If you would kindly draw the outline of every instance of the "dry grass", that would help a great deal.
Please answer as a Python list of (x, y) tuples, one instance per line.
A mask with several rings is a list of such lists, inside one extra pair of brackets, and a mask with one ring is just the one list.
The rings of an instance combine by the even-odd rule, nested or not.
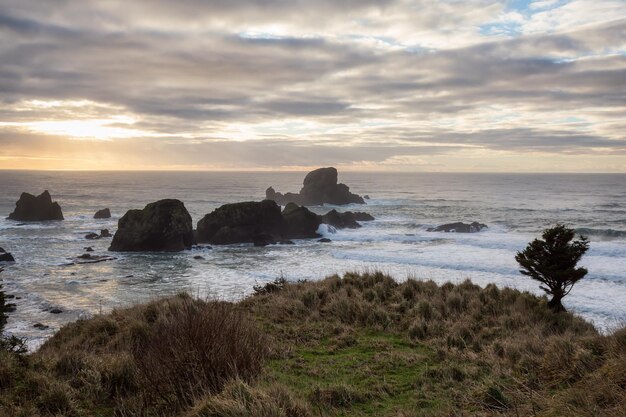
[(32, 356), (0, 351), (0, 416), (170, 416), (193, 417), (224, 416), (297, 417), (320, 416), (435, 416), (480, 415), (543, 416), (626, 416), (626, 329), (609, 336), (600, 335), (589, 323), (568, 313), (554, 314), (548, 309), (546, 299), (510, 289), (500, 289), (491, 284), (484, 289), (467, 282), (456, 285), (413, 280), (399, 283), (381, 273), (337, 275), (317, 282), (288, 283), (282, 280), (257, 288), (257, 294), (236, 304), (201, 301), (182, 295), (67, 325)]

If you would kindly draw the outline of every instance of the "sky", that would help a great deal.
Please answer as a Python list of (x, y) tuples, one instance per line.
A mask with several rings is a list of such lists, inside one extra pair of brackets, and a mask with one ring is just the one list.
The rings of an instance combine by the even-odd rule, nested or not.
[(0, 0), (0, 169), (297, 170), (330, 165), (353, 171), (503, 172), (626, 172), (626, 0), (549, 0), (531, 1), (451, 0), (132, 0)]

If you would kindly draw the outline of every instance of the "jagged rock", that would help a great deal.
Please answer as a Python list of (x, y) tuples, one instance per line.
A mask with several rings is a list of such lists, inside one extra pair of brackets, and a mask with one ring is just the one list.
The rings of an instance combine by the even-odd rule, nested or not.
[(75, 264), (81, 264), (96, 263), (114, 260), (117, 258), (109, 256), (104, 255), (100, 256), (96, 255), (92, 255), (88, 253), (76, 257)]
[(299, 206), (294, 203), (288, 203), (282, 211), (282, 216), (284, 220), (284, 229), (283, 236), (288, 239), (302, 239), (319, 237), (317, 230), (322, 222), (322, 220), (320, 216), (312, 212), (303, 206)]
[(94, 219), (107, 219), (111, 217), (111, 213), (108, 207), (97, 211), (94, 216)]
[(9, 215), (8, 219), (19, 221), (36, 221), (59, 220), (64, 220), (60, 205), (56, 202), (52, 202), (51, 196), (46, 189), (42, 194), (36, 197), (28, 193), (22, 193), (19, 199), (16, 203), (16, 209)]
[(100, 238), (100, 235), (96, 233), (92, 232), (89, 233), (85, 235), (85, 239), (91, 240), (95, 240)]
[(370, 221), (375, 219), (367, 213), (361, 212), (347, 212), (341, 213), (333, 209), (329, 212), (322, 216), (323, 223), (327, 224), (339, 229), (348, 228), (360, 228), (361, 226), (357, 220), (362, 221)]
[(337, 182), (338, 174), (336, 168), (331, 167), (327, 168), (322, 168), (309, 172), (306, 176), (303, 182), (303, 186), (299, 194), (291, 193), (284, 194), (277, 192), (270, 186), (266, 191), (266, 199), (276, 201), (278, 204), (285, 205), (291, 202), (302, 205), (315, 205), (332, 204), (336, 205), (355, 204), (365, 204), (363, 198), (349, 191), (349, 187), (344, 184)]
[(432, 232), (445, 232), (468, 233), (472, 233), (481, 231), (483, 229), (488, 227), (487, 225), (476, 222), (472, 222), (471, 224), (468, 224), (460, 222), (451, 223), (438, 226), (434, 228), (428, 228), (427, 231)]
[(4, 253), (0, 253), (0, 262), (15, 262), (15, 260), (11, 253), (3, 252)]
[(108, 229), (101, 229), (100, 234), (100, 238), (104, 238), (113, 237)]
[(0, 253), (6, 253), (6, 252), (1, 246), (0, 249)]
[(91, 247), (86, 247), (83, 249), (87, 252), (92, 252), (95, 250)]
[(318, 240), (318, 242), (323, 243), (330, 243), (333, 241), (330, 239), (326, 238), (322, 238)]
[(253, 242), (254, 246), (259, 247), (264, 247), (269, 245), (276, 244), (277, 242), (274, 236), (267, 234), (260, 234), (255, 236), (254, 235)]
[(115, 234), (109, 250), (114, 251), (180, 251), (191, 248), (193, 242), (192, 219), (184, 205), (181, 201), (173, 199), (165, 199), (149, 204), (142, 210), (130, 210), (118, 221), (118, 229)]
[(49, 328), (49, 326), (41, 323), (36, 323), (32, 326), (40, 330), (45, 330)]
[(266, 200), (261, 202), (244, 202), (224, 205), (203, 217), (197, 224), (197, 238), (200, 243), (224, 244), (243, 243), (260, 243), (280, 240), (283, 236), (283, 220), (279, 206), (274, 201)]

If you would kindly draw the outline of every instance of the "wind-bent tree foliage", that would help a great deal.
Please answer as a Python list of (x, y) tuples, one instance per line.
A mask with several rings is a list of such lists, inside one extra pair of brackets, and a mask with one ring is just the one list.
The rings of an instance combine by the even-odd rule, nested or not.
[(556, 226), (545, 230), (542, 235), (543, 240), (535, 239), (522, 251), (517, 253), (515, 259), (523, 268), (520, 272), (542, 283), (540, 288), (553, 297), (547, 305), (555, 312), (566, 311), (561, 301), (571, 290), (576, 282), (583, 278), (588, 272), (586, 268), (575, 266), (589, 248), (589, 240), (581, 235), (579, 240), (573, 241), (576, 231), (558, 223)]

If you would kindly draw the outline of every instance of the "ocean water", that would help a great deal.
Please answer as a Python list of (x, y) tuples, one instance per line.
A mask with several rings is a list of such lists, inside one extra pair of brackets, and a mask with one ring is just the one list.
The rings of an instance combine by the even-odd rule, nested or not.
[[(407, 278), (431, 279), (439, 283), (469, 279), (482, 286), (491, 282), (541, 294), (537, 283), (519, 274), (514, 254), (549, 226), (561, 221), (589, 236), (592, 246), (582, 262), (590, 271), (564, 301), (566, 307), (608, 331), (626, 322), (626, 175), (454, 174), (340, 173), (340, 180), (350, 186), (353, 192), (372, 196), (366, 206), (343, 206), (341, 210), (369, 211), (377, 219), (356, 230), (324, 231), (333, 242), (327, 245), (304, 239), (291, 245), (256, 248), (249, 245), (218, 246), (179, 253), (135, 253), (113, 254), (117, 260), (94, 264), (66, 265), (91, 245), (97, 254), (106, 254), (110, 239), (87, 241), (84, 234), (106, 228), (115, 231), (118, 219), (130, 208), (142, 208), (148, 203), (165, 197), (182, 199), (196, 223), (204, 214), (225, 203), (263, 199), (265, 189), (270, 185), (279, 191), (299, 191), (305, 173), (56, 172), (0, 171), (0, 246), (13, 253), (18, 262), (6, 266), (2, 276), (5, 292), (16, 296), (17, 311), (11, 314), (5, 331), (28, 339), (31, 348), (35, 348), (65, 323), (115, 308), (184, 291), (233, 301), (250, 293), (253, 286), (282, 276), (289, 280), (316, 279), (347, 271), (383, 270), (401, 281)], [(22, 191), (40, 194), (46, 188), (62, 206), (66, 221), (23, 224), (6, 219)], [(427, 227), (457, 221), (486, 223), (490, 228), (477, 234), (427, 233)], [(93, 220), (94, 211), (109, 206), (114, 217), (109, 220)], [(47, 331), (33, 328), (34, 323), (49, 325)], [(322, 214), (332, 206), (311, 208)], [(60, 308), (64, 313), (51, 315), (50, 308)], [(205, 260), (193, 259), (200, 254)]]

